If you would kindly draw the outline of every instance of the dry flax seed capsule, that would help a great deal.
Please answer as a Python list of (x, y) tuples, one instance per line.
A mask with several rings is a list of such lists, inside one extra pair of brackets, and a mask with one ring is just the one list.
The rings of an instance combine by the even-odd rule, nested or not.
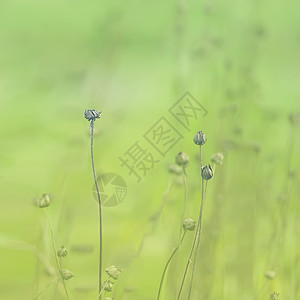
[(85, 118), (89, 121), (94, 121), (99, 118), (100, 118), (101, 111), (100, 113), (99, 111), (95, 109), (91, 109), (89, 110), (85, 110), (84, 114)]
[(44, 208), (49, 206), (51, 201), (51, 199), (49, 195), (47, 194), (43, 194), (41, 198), (38, 199), (38, 205), (40, 208)]
[(203, 166), (201, 169), (201, 173), (202, 177), (204, 180), (208, 180), (212, 178), (213, 176), (213, 170), (210, 164), (209, 165)]
[(184, 218), (183, 224), (183, 226), (182, 224), (184, 230), (193, 231), (195, 228), (196, 224), (195, 220), (194, 220), (190, 218), (186, 218), (185, 220)]
[(219, 152), (220, 153), (216, 153), (212, 155), (211, 160), (214, 163), (218, 165), (222, 165), (224, 158), (224, 157), (223, 153)]
[(205, 133), (203, 131), (199, 130), (195, 135), (193, 141), (194, 139), (194, 143), (197, 145), (201, 145), (200, 146), (205, 144), (207, 140)]
[(184, 168), (188, 166), (189, 164), (189, 156), (184, 152), (179, 152), (176, 157), (175, 160), (176, 164), (179, 166)]
[(74, 278), (74, 273), (67, 269), (61, 269), (61, 275), (64, 280), (68, 280), (72, 278), (73, 276)]
[(122, 271), (121, 269), (113, 265), (109, 267), (105, 270), (108, 275), (114, 279), (117, 280), (119, 276)]
[(61, 247), (57, 252), (58, 257), (66, 257), (68, 253), (67, 249), (65, 248), (67, 247), (62, 246)]
[(113, 288), (113, 283), (110, 281), (108, 280), (104, 283), (103, 288), (106, 292), (111, 292)]

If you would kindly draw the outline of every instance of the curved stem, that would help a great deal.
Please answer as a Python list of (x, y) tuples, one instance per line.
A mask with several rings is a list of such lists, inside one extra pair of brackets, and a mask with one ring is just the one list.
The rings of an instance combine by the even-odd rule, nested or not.
[(188, 298), (188, 300), (190, 299), (192, 288), (194, 277), (195, 270), (197, 257), (199, 248), (201, 235), (202, 229), (203, 210), (204, 204), (204, 199), (206, 194), (207, 184), (207, 180), (206, 183), (205, 192), (203, 192), (204, 190), (204, 179), (202, 179), (202, 194), (201, 207), (199, 223), (200, 222), (199, 230), (197, 234), (197, 244), (195, 252), (193, 265), (192, 274), (189, 291)]
[[(181, 214), (181, 224), (179, 232), (178, 245), (178, 252), (180, 249), (180, 242), (182, 234), (183, 227), (182, 226), (183, 223), (186, 210), (187, 202), (187, 182), (186, 178), (187, 176), (186, 169), (187, 168), (183, 167), (183, 171), (182, 176), (183, 176), (184, 192), (184, 201)], [(177, 267), (177, 271), (176, 269), (177, 275), (178, 275), (178, 271), (180, 266), (180, 253), (178, 256)], [(176, 286), (176, 294), (177, 292), (178, 280), (177, 278)], [(179, 276), (175, 276), (178, 278)]]
[(193, 254), (197, 239), (197, 234), (199, 230), (200, 226), (200, 219), (202, 218), (203, 204), (204, 203), (201, 203), (200, 212), (198, 220), (197, 229), (194, 238), (191, 250), (189, 256), (184, 273), (180, 288), (177, 299), (178, 300), (180, 299), (181, 294), (186, 277), (189, 266), (191, 262), (191, 259)]
[(104, 282), (100, 292), (99, 293), (98, 297), (99, 295), (99, 298), (102, 294), (104, 290), (105, 286), (106, 283), (110, 280), (111, 276), (109, 276), (105, 282)]
[[(202, 219), (203, 210), (204, 202), (203, 204), (204, 199), (203, 194), (203, 178), (202, 180), (202, 198), (200, 207), (200, 211), (198, 219), (197, 227), (194, 238), (191, 250), (189, 256), (184, 273), (180, 288), (177, 298), (177, 300), (179, 300), (181, 295), (184, 284), (187, 274), (188, 269), (191, 262), (191, 259), (193, 254), (197, 239), (199, 230), (201, 231), (200, 227), (203, 225), (201, 225)], [(200, 156), (201, 170), (203, 165), (202, 151), (202, 147), (200, 144)]]
[(57, 281), (62, 277), (58, 277), (56, 278), (52, 281), (42, 290), (34, 296), (32, 300), (34, 300), (38, 298), (44, 291)]
[[(57, 254), (57, 249), (55, 241), (53, 228), (51, 220), (47, 212), (47, 210), (45, 207), (44, 210), (49, 226), (51, 234), (52, 243), (55, 254), (55, 258), (57, 267), (60, 275), (61, 275), (61, 269)], [(69, 300), (69, 297), (67, 289), (65, 283), (64, 279), (62, 279), (63, 286), (66, 294), (67, 299)]]
[(183, 175), (184, 191), (184, 201), (182, 210), (181, 219), (181, 224), (180, 229), (179, 240), (178, 242), (180, 246), (180, 241), (182, 234), (183, 227), (182, 226), (184, 219), (186, 209), (187, 201), (187, 186), (186, 175), (187, 177), (186, 172), (186, 170), (183, 166)]
[(165, 266), (160, 283), (159, 289), (158, 292), (157, 300), (161, 299), (160, 298), (161, 291), (163, 282), (168, 266), (170, 263), (174, 255), (175, 255), (179, 248), (181, 244), (182, 243), (186, 233), (186, 230), (185, 230), (181, 238), (179, 243), (172, 253)]
[(200, 144), (200, 158), (201, 168), (202, 170), (203, 162), (202, 151), (202, 147)]
[(101, 300), (102, 297), (101, 293), (102, 279), (102, 219), (101, 202), (100, 193), (98, 184), (97, 179), (95, 168), (94, 159), (93, 146), (94, 126), (94, 120), (92, 120), (91, 123), (91, 157), (92, 163), (93, 173), (95, 184), (97, 191), (98, 202), (99, 210), (99, 243), (100, 247), (99, 258), (99, 300)]

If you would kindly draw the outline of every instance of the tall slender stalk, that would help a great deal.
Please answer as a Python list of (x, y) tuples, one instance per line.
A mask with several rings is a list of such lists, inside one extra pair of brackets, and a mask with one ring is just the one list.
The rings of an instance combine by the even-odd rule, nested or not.
[(99, 215), (99, 244), (100, 248), (99, 255), (99, 300), (101, 300), (102, 296), (102, 292), (101, 294), (102, 288), (102, 258), (103, 254), (102, 239), (102, 211), (100, 193), (95, 169), (94, 158), (93, 140), (94, 132), (94, 119), (92, 119), (91, 122), (91, 156), (93, 173), (95, 184), (97, 191), (98, 203), (99, 211), (98, 209)]
[(183, 227), (182, 226), (184, 219), (186, 210), (187, 202), (187, 183), (186, 176), (187, 178), (186, 169), (185, 167), (182, 167), (183, 171), (182, 177), (183, 175), (184, 192), (184, 201), (181, 214), (181, 223), (179, 235), (178, 245), (180, 246), (180, 239), (181, 241)]
[(49, 287), (60, 279), (62, 278), (60, 276), (56, 278), (52, 281), (42, 290), (35, 295), (32, 299), (33, 300), (38, 299), (41, 294), (46, 291)]
[[(195, 235), (192, 246), (189, 256), (184, 273), (180, 288), (177, 298), (177, 300), (179, 300), (182, 292), (183, 287), (186, 277), (189, 266), (191, 262), (192, 255), (194, 251), (195, 246), (197, 237), (197, 233), (199, 229), (199, 223), (200, 225), (199, 219), (200, 221), (200, 217), (199, 215), (197, 227)], [(201, 212), (201, 209), (200, 210)]]
[[(178, 295), (178, 298), (176, 299), (180, 299), (181, 294), (186, 277), (189, 266), (190, 262), (191, 264), (191, 259), (193, 254), (199, 231), (201, 232), (202, 220), (204, 198), (203, 191), (204, 181), (202, 177), (202, 198), (200, 207), (200, 211), (198, 219), (197, 228), (195, 234), (195, 235), (190, 253), (187, 263), (186, 267), (182, 281)], [(202, 150), (202, 146), (200, 143), (200, 158), (201, 168), (202, 170), (203, 163)]]
[(161, 299), (160, 298), (160, 297), (162, 286), (164, 279), (166, 271), (174, 255), (175, 255), (183, 241), (184, 238), (186, 234), (186, 230), (184, 230), (184, 233), (183, 233), (181, 238), (177, 246), (172, 253), (165, 266), (160, 283), (159, 289), (158, 292), (157, 300)]
[(204, 189), (204, 180), (202, 177), (202, 194), (201, 205), (199, 221), (199, 229), (197, 233), (197, 243), (194, 258), (193, 264), (192, 275), (189, 289), (188, 300), (190, 299), (192, 288), (194, 277), (195, 270), (198, 252), (199, 247), (200, 243), (202, 229), (203, 211), (204, 203), (204, 199), (206, 194), (207, 184), (207, 180), (206, 183), (205, 192)]
[[(198, 225), (196, 234), (197, 244), (195, 252), (194, 260), (193, 264), (192, 275), (189, 289), (188, 300), (190, 299), (193, 282), (197, 256), (197, 252), (199, 247), (201, 234), (202, 228), (203, 209), (204, 205), (204, 180), (202, 177), (202, 187), (201, 202), (199, 218), (199, 223)], [(199, 146), (200, 150), (200, 158), (201, 170), (203, 166), (202, 148), (202, 145)]]
[[(186, 278), (189, 266), (192, 260), (192, 255), (193, 255), (196, 243), (197, 241), (196, 252), (199, 251), (198, 250), (200, 239), (202, 228), (203, 209), (204, 205), (204, 198), (205, 194), (204, 189), (204, 180), (208, 180), (212, 178), (213, 176), (213, 171), (210, 165), (204, 166), (203, 165), (202, 151), (202, 147), (206, 142), (207, 141), (206, 136), (203, 131), (199, 130), (195, 135), (194, 138), (194, 142), (195, 144), (200, 146), (200, 161), (201, 165), (202, 187), (202, 192), (200, 210), (198, 219), (197, 228), (194, 238), (192, 246), (186, 266), (183, 277), (178, 295), (177, 300), (179, 300), (181, 295)], [(197, 253), (196, 253), (193, 268), (192, 279), (189, 291), (189, 298), (187, 299), (190, 299), (192, 285), (194, 274), (196, 262)]]
[[(44, 208), (44, 212), (46, 216), (49, 225), (51, 236), (52, 244), (55, 254), (55, 258), (58, 271), (61, 276), (61, 267), (58, 258), (57, 253), (57, 249), (55, 241), (54, 233), (52, 223), (50, 218), (47, 212), (47, 210), (48, 209)], [(66, 294), (67, 299), (69, 300), (69, 297), (67, 289), (65, 283), (64, 279), (62, 279), (63, 286)]]

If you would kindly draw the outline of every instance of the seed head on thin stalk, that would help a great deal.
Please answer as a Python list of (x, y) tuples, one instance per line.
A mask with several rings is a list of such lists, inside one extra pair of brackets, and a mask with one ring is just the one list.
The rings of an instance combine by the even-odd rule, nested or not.
[[(54, 232), (51, 220), (49, 214), (48, 216), (47, 207), (50, 205), (51, 201), (51, 197), (47, 194), (43, 194), (41, 198), (38, 201), (38, 206), (43, 209), (48, 223), (51, 235), (52, 246), (55, 254), (55, 258), (57, 269), (60, 274), (60, 278), (62, 279), (62, 282), (65, 292), (67, 300), (69, 297), (65, 282), (65, 280), (67, 280), (73, 277), (75, 275), (70, 271), (65, 269), (61, 269), (61, 265), (59, 261), (58, 251), (56, 246)], [(35, 296), (34, 299), (37, 299), (42, 292), (46, 290), (49, 286), (58, 280), (59, 279), (55, 279), (54, 281), (49, 284), (46, 288)], [(65, 273), (66, 270), (68, 274)]]
[(217, 153), (216, 153), (211, 156), (211, 160), (214, 164), (221, 165), (223, 164), (224, 157), (223, 153), (219, 152)]
[(100, 112), (94, 109), (90, 109), (92, 110), (85, 110), (85, 111), (84, 115), (87, 120), (90, 121), (94, 121), (99, 118), (100, 118), (100, 114), (103, 112)]
[(196, 145), (199, 145), (200, 153), (200, 157), (201, 167), (202, 169), (203, 163), (202, 150), (202, 146), (206, 143), (207, 139), (205, 133), (201, 130), (199, 130), (195, 135), (193, 140)]
[(193, 219), (189, 218), (185, 218), (182, 223), (182, 227), (184, 231), (177, 246), (172, 253), (165, 266), (160, 283), (159, 289), (158, 291), (158, 295), (156, 300), (158, 300), (160, 299), (161, 291), (165, 275), (168, 267), (172, 259), (178, 250), (183, 241), (187, 231), (194, 231), (196, 224), (196, 223)]
[(209, 166), (203, 166), (202, 147), (206, 142), (207, 140), (206, 136), (203, 131), (200, 130), (195, 134), (194, 139), (194, 144), (199, 145), (200, 153), (201, 170), (202, 180), (202, 193), (200, 209), (197, 227), (193, 242), (189, 257), (187, 262), (183, 277), (178, 295), (177, 300), (181, 299), (180, 298), (183, 287), (186, 277), (189, 266), (197, 241), (197, 244), (194, 262), (193, 264), (192, 279), (190, 284), (189, 295), (188, 297), (190, 298), (193, 279), (195, 268), (195, 264), (197, 252), (199, 245), (201, 233), (202, 224), (202, 220), (204, 201), (204, 180), (207, 180), (213, 177), (213, 169)]
[[(201, 170), (202, 182), (202, 191), (201, 206), (200, 211), (199, 222), (197, 230), (198, 230), (197, 235), (197, 243), (195, 252), (193, 265), (192, 276), (189, 289), (188, 300), (190, 299), (191, 295), (195, 271), (198, 252), (199, 247), (200, 243), (202, 228), (202, 224), (204, 201), (206, 194), (208, 180), (212, 178), (214, 173), (212, 167), (209, 165), (204, 165), (206, 166), (202, 166)], [(206, 181), (205, 190), (204, 187), (204, 182)]]
[(184, 152), (179, 152), (176, 157), (175, 160), (176, 164), (181, 167), (184, 168), (186, 168), (189, 164), (190, 163), (189, 156)]
[(210, 164), (209, 165), (203, 166), (201, 169), (201, 175), (204, 180), (208, 180), (212, 178), (213, 176), (213, 170)]
[(205, 144), (207, 140), (205, 133), (203, 131), (199, 130), (195, 135), (194, 138), (194, 142), (196, 145), (200, 145), (201, 146)]
[[(186, 169), (189, 165), (190, 161), (189, 156), (184, 152), (179, 152), (175, 158), (175, 161), (178, 166), (182, 168), (182, 182), (184, 186), (184, 200), (181, 215), (181, 223), (179, 232), (178, 243), (178, 251), (180, 254), (180, 248), (183, 228), (182, 225), (183, 224), (186, 210), (187, 202), (187, 183), (186, 179), (187, 175), (186, 173)], [(180, 259), (180, 255), (178, 255), (178, 258), (177, 269), (179, 269)]]
[(61, 258), (62, 257), (66, 257), (68, 253), (67, 249), (65, 248), (67, 247), (62, 246), (61, 247), (57, 252), (57, 256)]
[(121, 274), (122, 270), (114, 265), (111, 266), (105, 269), (106, 273), (111, 277), (116, 280), (118, 279), (120, 274)]
[(94, 126), (95, 120), (100, 118), (101, 112), (98, 111), (94, 109), (89, 109), (91, 110), (85, 110), (84, 115), (87, 120), (90, 121), (91, 133), (91, 155), (93, 174), (96, 188), (97, 192), (98, 201), (99, 215), (99, 242), (100, 246), (99, 259), (99, 300), (101, 300), (102, 296), (101, 294), (102, 286), (102, 250), (102, 218), (101, 203), (100, 192), (97, 180), (94, 161), (93, 141), (94, 131)]

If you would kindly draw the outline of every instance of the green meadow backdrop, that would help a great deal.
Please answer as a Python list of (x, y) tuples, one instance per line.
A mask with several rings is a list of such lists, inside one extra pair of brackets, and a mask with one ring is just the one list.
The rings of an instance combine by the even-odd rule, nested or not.
[[(89, 122), (84, 119), (84, 109), (94, 108), (102, 111), (102, 117), (95, 122), (95, 157), (97, 174), (117, 173), (125, 180), (127, 189), (126, 198), (119, 205), (103, 208), (104, 268), (115, 264), (123, 270), (111, 293), (105, 295), (116, 300), (155, 300), (164, 265), (178, 242), (184, 194), (181, 177), (169, 173), (168, 168), (181, 150), (191, 157), (187, 175), (188, 200), (185, 217), (197, 219), (201, 198), (201, 183), (199, 149), (193, 142), (194, 134), (201, 129), (207, 135), (207, 142), (203, 148), (204, 163), (208, 164), (213, 153), (224, 152), (224, 164), (216, 166), (214, 178), (209, 181), (204, 209), (203, 228), (192, 296), (193, 300), (248, 300), (269, 299), (272, 292), (280, 294), (279, 299), (300, 300), (300, 160), (299, 156), (300, 110), (300, 7), (298, 1), (233, 1), (173, 0), (157, 1), (33, 0), (0, 0), (0, 289), (0, 299), (31, 299), (55, 278), (55, 263), (50, 233), (43, 211), (33, 203), (44, 193), (49, 193), (53, 199), (47, 210), (52, 221), (57, 246), (66, 245), (69, 254), (63, 261), (63, 267), (74, 272), (75, 277), (66, 282), (71, 299), (96, 300), (98, 287), (98, 209), (93, 194), (93, 180), (90, 155)], [(121, 159), (136, 141), (145, 146), (145, 135), (162, 116), (179, 131), (182, 138), (163, 155), (156, 154), (156, 162), (137, 183), (137, 177), (121, 164)], [(189, 233), (170, 266), (162, 292), (162, 300), (175, 299), (194, 233)], [(180, 125), (169, 111), (188, 91), (207, 112), (191, 118), (188, 130)], [(38, 299), (66, 299), (60, 285), (51, 285)], [(149, 145), (148, 152), (156, 153)]]

